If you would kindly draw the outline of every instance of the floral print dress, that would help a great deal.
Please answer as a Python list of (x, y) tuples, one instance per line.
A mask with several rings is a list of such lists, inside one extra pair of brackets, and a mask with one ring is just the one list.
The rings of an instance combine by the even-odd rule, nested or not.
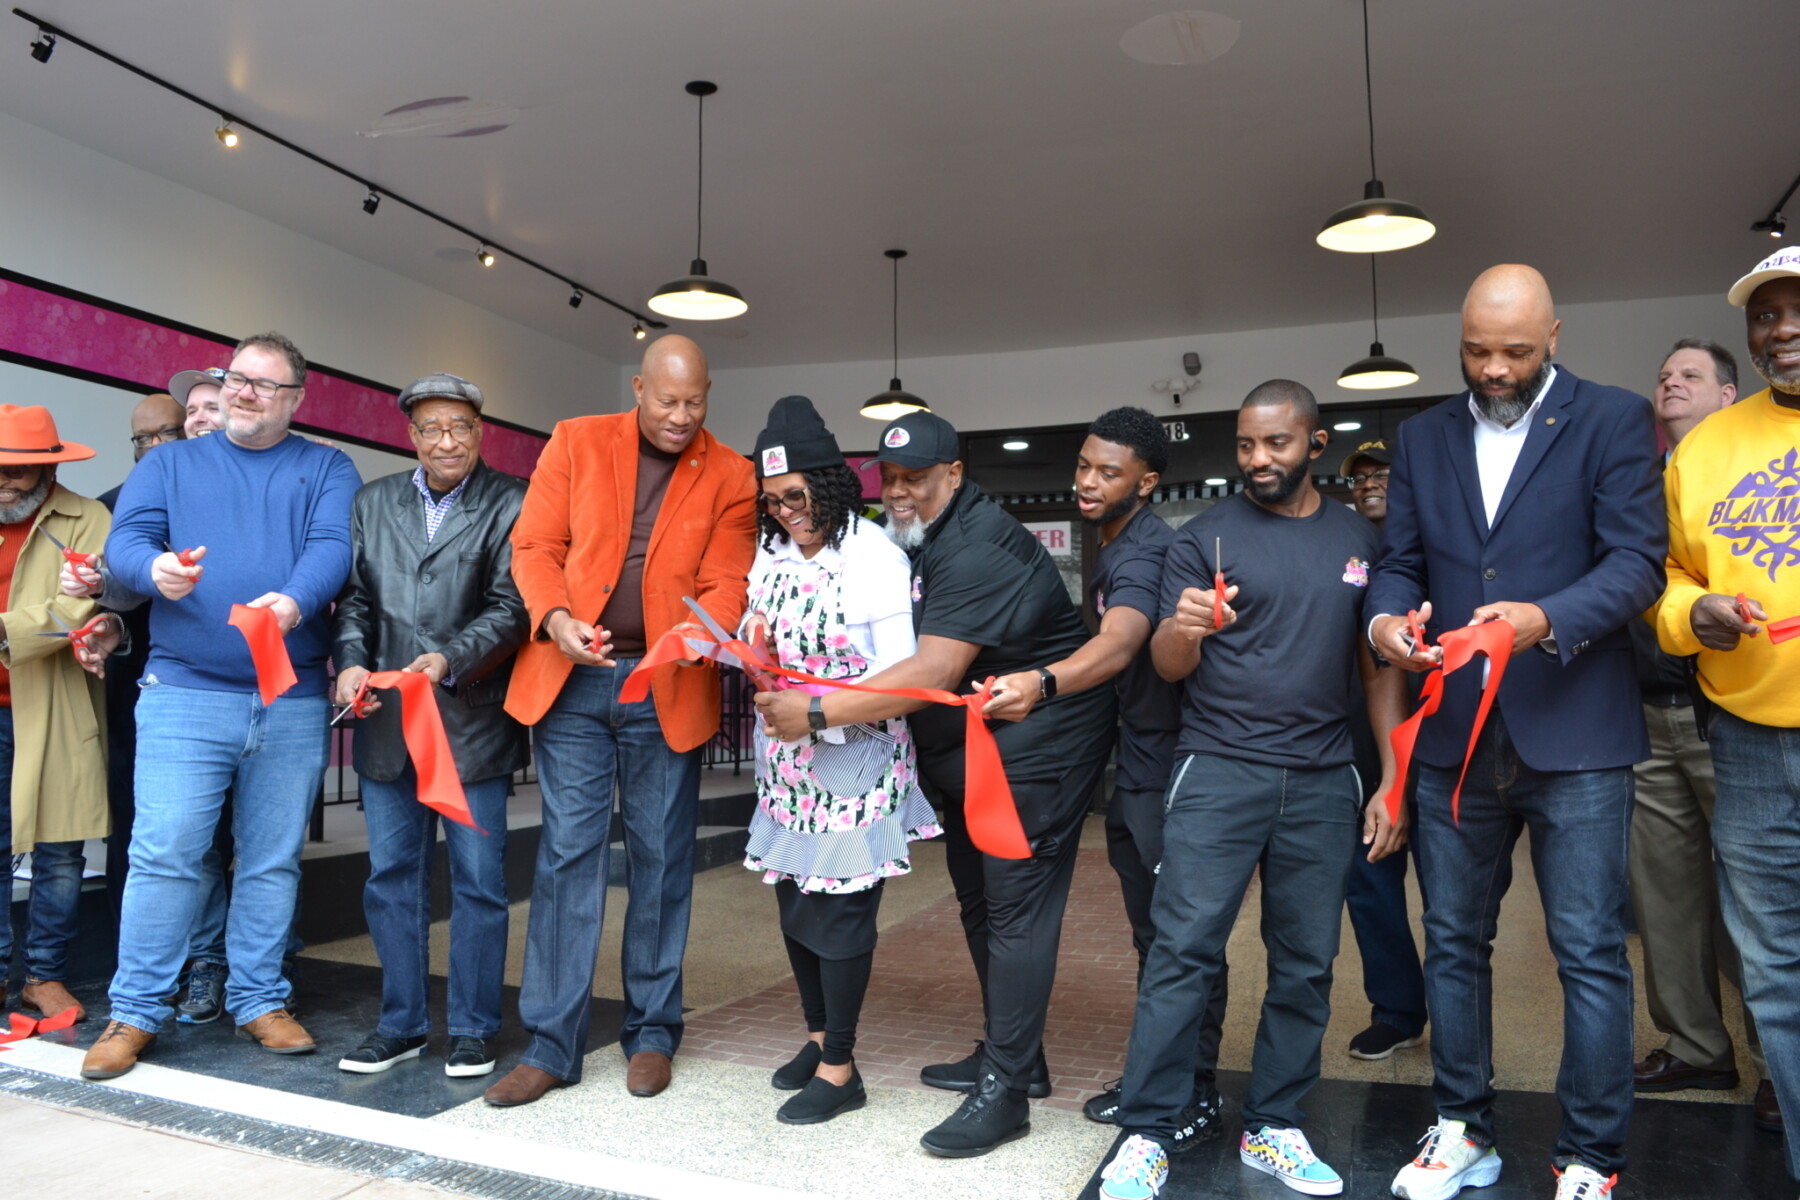
[[(802, 892), (836, 894), (864, 891), (884, 879), (911, 871), (906, 843), (940, 835), (937, 817), (919, 787), (913, 742), (904, 719), (835, 728), (792, 743), (768, 738), (758, 725), (756, 735), (758, 808), (752, 820), (745, 866), (764, 871), (765, 883), (792, 879)], [(854, 680), (868, 673), (869, 661), (856, 650), (845, 615), (842, 556), (833, 556), (838, 566), (829, 568), (814, 560), (776, 558), (750, 582), (749, 609), (767, 616), (780, 665), (822, 678)]]

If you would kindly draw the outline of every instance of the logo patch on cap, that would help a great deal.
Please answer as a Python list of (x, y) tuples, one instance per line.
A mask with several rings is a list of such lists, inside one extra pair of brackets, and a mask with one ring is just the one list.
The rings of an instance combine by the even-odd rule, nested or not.
[(785, 446), (773, 446), (764, 450), (762, 457), (763, 475), (768, 476), (774, 476), (788, 473), (787, 459)]
[(896, 427), (889, 430), (882, 441), (886, 448), (901, 448), (911, 441), (909, 432), (904, 427)]

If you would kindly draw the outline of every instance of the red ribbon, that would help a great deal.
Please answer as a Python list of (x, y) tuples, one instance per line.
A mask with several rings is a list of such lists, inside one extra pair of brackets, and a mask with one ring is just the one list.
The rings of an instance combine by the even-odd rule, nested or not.
[(0, 1035), (0, 1044), (15, 1042), (37, 1035), (73, 1027), (81, 1013), (77, 1007), (71, 1006), (55, 1016), (38, 1020), (19, 1012), (9, 1014), (10, 1031)]
[(265, 707), (298, 682), (275, 614), (271, 608), (233, 604), (228, 623), (240, 630), (246, 641), (256, 670), (258, 689)]
[(350, 705), (359, 717), (365, 694), (370, 688), (394, 688), (400, 691), (401, 719), (403, 736), (416, 776), (417, 800), (446, 818), (486, 833), (473, 819), (448, 741), (429, 676), (422, 672), (393, 670), (369, 673)]
[[(966, 714), (965, 743), (965, 820), (972, 843), (984, 853), (997, 858), (1026, 859), (1032, 856), (992, 732), (980, 714), (991, 694), (992, 678), (983, 683), (972, 696), (961, 696), (939, 689), (888, 689), (821, 678), (777, 666), (767, 666), (760, 669), (797, 683), (899, 697), (964, 707)], [(691, 640), (672, 630), (655, 643), (626, 681), (620, 692), (621, 702), (640, 702), (649, 694), (651, 670), (668, 663), (727, 653), (744, 662), (757, 662), (758, 654), (737, 638), (722, 644)]]
[[(1439, 709), (1444, 688), (1444, 677), (1469, 664), (1478, 654), (1486, 655), (1491, 667), (1481, 697), (1458, 782), (1452, 797), (1453, 822), (1459, 820), (1460, 791), (1478, 738), (1499, 689), (1515, 636), (1515, 628), (1502, 618), (1449, 631), (1439, 639), (1444, 661), (1425, 676), (1419, 710), (1392, 731), (1391, 739), (1396, 767), (1394, 783), (1384, 799), (1391, 822), (1399, 822), (1407, 777), (1418, 734), (1424, 720)], [(1418, 651), (1426, 648), (1423, 630), (1418, 626), (1416, 614), (1409, 614)]]

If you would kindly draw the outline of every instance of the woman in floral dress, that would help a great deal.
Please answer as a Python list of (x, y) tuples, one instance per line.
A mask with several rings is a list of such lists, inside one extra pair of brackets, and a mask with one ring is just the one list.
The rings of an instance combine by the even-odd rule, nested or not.
[[(817, 731), (795, 743), (757, 735), (757, 810), (752, 821), (745, 865), (772, 883), (810, 1037), (796, 1056), (772, 1076), (775, 1088), (797, 1092), (776, 1113), (784, 1124), (817, 1123), (862, 1106), (867, 1097), (852, 1058), (855, 1030), (872, 965), (878, 908), (885, 879), (909, 872), (908, 841), (938, 836), (936, 817), (918, 785), (913, 745), (903, 719)], [(756, 445), (761, 542), (750, 576), (745, 636), (765, 642), (782, 666), (825, 679), (855, 681), (914, 653), (908, 560), (883, 532), (858, 516), (862, 488), (809, 400), (796, 396), (778, 400)]]

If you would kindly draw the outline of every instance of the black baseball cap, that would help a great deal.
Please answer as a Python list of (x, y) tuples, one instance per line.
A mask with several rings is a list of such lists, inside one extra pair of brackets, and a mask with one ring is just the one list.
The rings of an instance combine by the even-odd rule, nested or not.
[(1361, 443), (1341, 464), (1339, 475), (1348, 479), (1351, 474), (1351, 469), (1358, 459), (1367, 459), (1380, 466), (1390, 466), (1392, 461), (1392, 454), (1384, 440), (1375, 440)]
[(958, 461), (960, 457), (959, 439), (956, 429), (946, 420), (929, 411), (915, 411), (895, 419), (885, 426), (880, 437), (880, 447), (874, 461), (887, 462), (910, 469), (918, 469)]

